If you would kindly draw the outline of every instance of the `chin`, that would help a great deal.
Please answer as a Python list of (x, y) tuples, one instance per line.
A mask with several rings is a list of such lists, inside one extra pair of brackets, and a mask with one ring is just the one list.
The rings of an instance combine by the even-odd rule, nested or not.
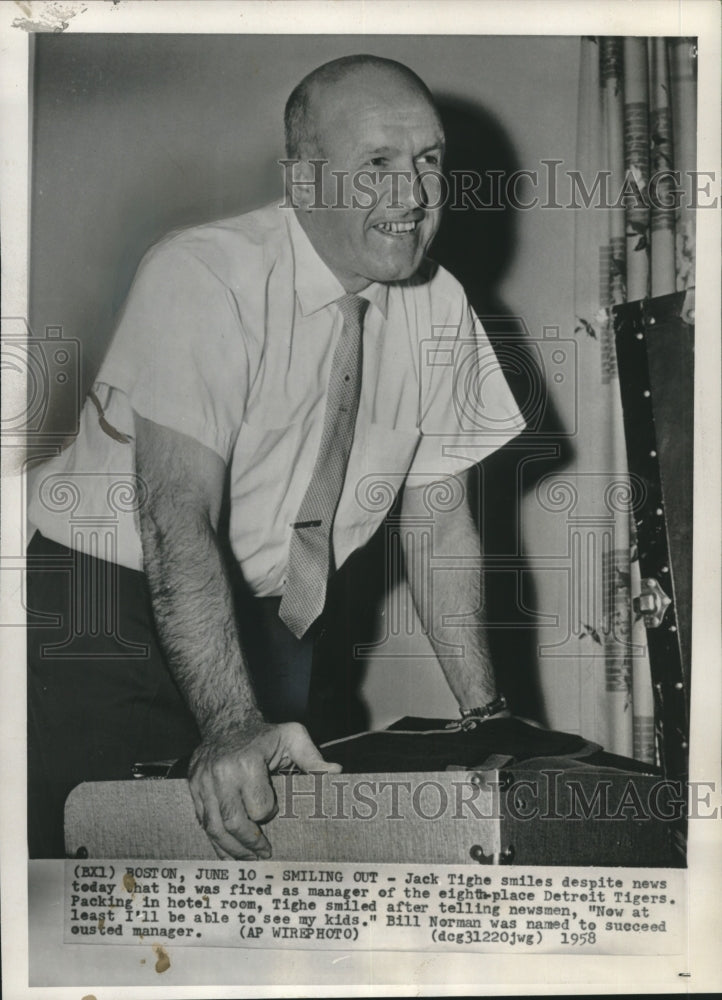
[(378, 275), (374, 280), (381, 282), (391, 282), (402, 281), (412, 277), (418, 270), (423, 259), (423, 255), (412, 261), (390, 263), (386, 266), (378, 269)]

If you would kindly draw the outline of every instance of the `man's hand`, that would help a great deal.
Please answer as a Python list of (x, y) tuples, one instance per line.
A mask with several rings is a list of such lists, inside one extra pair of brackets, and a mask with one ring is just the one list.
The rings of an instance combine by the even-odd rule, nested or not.
[(294, 764), (303, 770), (338, 773), (342, 766), (324, 760), (303, 726), (297, 723), (274, 725), (259, 723), (251, 729), (235, 730), (222, 736), (206, 738), (193, 755), (190, 766), (189, 782), (197, 816), (220, 858), (263, 859), (271, 857), (271, 845), (257, 824), (270, 820), (278, 808), (269, 775), (281, 767)]

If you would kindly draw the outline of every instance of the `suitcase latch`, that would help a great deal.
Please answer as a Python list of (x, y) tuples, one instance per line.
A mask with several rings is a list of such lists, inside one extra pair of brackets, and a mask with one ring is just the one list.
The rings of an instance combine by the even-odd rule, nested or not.
[(510, 864), (514, 861), (515, 852), (512, 844), (497, 853), (485, 854), (483, 848), (479, 845), (473, 845), (470, 849), (469, 853), (472, 859), (480, 864), (488, 864), (499, 865)]
[(654, 577), (641, 579), (641, 594), (633, 599), (633, 604), (636, 620), (642, 619), (647, 629), (660, 627), (666, 612), (672, 601)]

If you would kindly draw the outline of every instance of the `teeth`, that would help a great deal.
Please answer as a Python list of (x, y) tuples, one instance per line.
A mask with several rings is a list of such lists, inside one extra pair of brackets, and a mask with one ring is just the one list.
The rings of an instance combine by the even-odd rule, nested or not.
[(378, 224), (377, 228), (383, 232), (396, 234), (413, 232), (419, 223), (412, 221), (410, 222), (387, 222)]

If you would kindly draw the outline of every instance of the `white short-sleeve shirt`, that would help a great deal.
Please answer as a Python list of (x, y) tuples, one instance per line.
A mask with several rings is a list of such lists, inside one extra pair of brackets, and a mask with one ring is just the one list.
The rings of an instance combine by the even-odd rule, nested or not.
[[(190, 436), (217, 453), (229, 467), (231, 511), (230, 542), (247, 583), (258, 596), (282, 594), (293, 523), (310, 480), (321, 438), (330, 365), (343, 322), (336, 300), (345, 294), (342, 286), (315, 251), (293, 212), (274, 205), (237, 217), (171, 234), (145, 254), (93, 390), (107, 426), (120, 433), (112, 435), (102, 426), (96, 402), (85, 402), (77, 438), (70, 448), (31, 473), (29, 521), (54, 541), (93, 552), (97, 545), (88, 535), (99, 523), (112, 524), (112, 544), (97, 554), (134, 569), (143, 569), (136, 503), (112, 499), (112, 483), (132, 482), (134, 471), (133, 412)], [(427, 261), (412, 279), (390, 284), (372, 284), (360, 293), (370, 301), (364, 320), (362, 388), (354, 439), (332, 533), (337, 566), (373, 535), (405, 480), (412, 488), (460, 473), (506, 443), (525, 425), (479, 320), (474, 315), (458, 282), (444, 269)], [(74, 483), (74, 507), (53, 504), (62, 480)]]

